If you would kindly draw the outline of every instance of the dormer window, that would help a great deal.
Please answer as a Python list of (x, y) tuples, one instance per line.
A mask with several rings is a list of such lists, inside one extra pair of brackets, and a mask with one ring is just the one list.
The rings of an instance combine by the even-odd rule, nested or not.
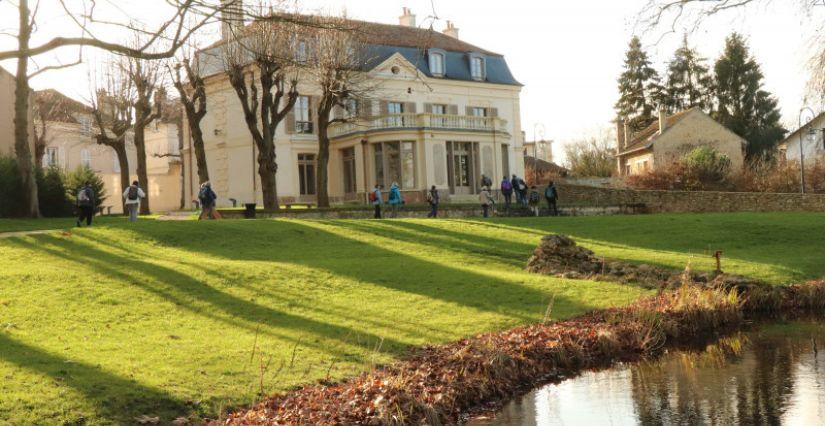
[(445, 65), (444, 54), (439, 52), (435, 52), (430, 54), (430, 71), (433, 76), (445, 76)]
[(486, 79), (485, 59), (480, 56), (471, 56), (470, 61), (471, 73), (472, 79), (480, 81)]

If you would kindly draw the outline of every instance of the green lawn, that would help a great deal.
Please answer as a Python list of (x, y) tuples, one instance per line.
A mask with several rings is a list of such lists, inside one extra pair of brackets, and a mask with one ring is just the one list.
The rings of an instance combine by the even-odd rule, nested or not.
[[(143, 414), (161, 417), (164, 422), (193, 412), (213, 416), (224, 407), (253, 402), (262, 385), (267, 394), (327, 377), (339, 379), (401, 357), (410, 346), (451, 341), (477, 333), (541, 320), (551, 299), (555, 299), (551, 316), (562, 319), (595, 308), (627, 303), (647, 293), (632, 286), (550, 278), (521, 271), (542, 234), (563, 231), (604, 256), (683, 268), (689, 261), (694, 269), (711, 269), (710, 250), (725, 251), (725, 270), (782, 283), (825, 275), (824, 248), (825, 214), (671, 215), (481, 220), (322, 221), (262, 220), (258, 221), (164, 222), (145, 220), (130, 225), (121, 218), (106, 219), (99, 227), (77, 229), (69, 236), (54, 234), (0, 239), (0, 424), (123, 423)], [(0, 230), (51, 228), (26, 221), (0, 221)]]

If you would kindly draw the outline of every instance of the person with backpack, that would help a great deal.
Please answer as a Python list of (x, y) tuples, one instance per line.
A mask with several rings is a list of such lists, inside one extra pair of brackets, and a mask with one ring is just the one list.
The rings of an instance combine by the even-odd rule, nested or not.
[(513, 185), (515, 189), (518, 193), (518, 197), (520, 200), (522, 206), (526, 208), (528, 205), (528, 188), (526, 182), (521, 178), (517, 178), (517, 181)]
[(490, 209), (494, 203), (492, 196), (488, 187), (483, 187), (479, 195), (479, 199), (482, 209), (484, 218), (488, 218), (489, 216)]
[(404, 201), (401, 194), (400, 189), (397, 183), (393, 182), (391, 186), (388, 198), (388, 203), (391, 208), (391, 217), (395, 219), (398, 215), (398, 211), (401, 205), (404, 204)]
[(87, 226), (91, 226), (94, 214), (95, 202), (95, 198), (94, 191), (90, 183), (87, 180), (78, 191), (76, 198), (76, 202), (78, 211), (77, 227), (81, 227), (83, 222), (85, 221)]
[(146, 198), (146, 195), (139, 185), (139, 181), (133, 181), (132, 185), (126, 188), (123, 193), (123, 197), (125, 201), (125, 206), (129, 216), (129, 222), (135, 222), (137, 221), (140, 204), (140, 199)]
[(438, 207), (440, 199), (438, 191), (435, 185), (433, 185), (426, 195), (427, 202), (430, 204), (431, 210), (427, 217), (430, 218), (437, 218), (438, 211)]
[(207, 181), (202, 184), (199, 192), (198, 197), (202, 210), (198, 220), (207, 219), (215, 219), (215, 203), (217, 196), (211, 187), (211, 183)]
[(545, 189), (545, 197), (547, 202), (550, 215), (554, 216), (558, 216), (557, 202), (558, 196), (558, 192), (555, 186), (553, 181), (550, 181)]
[(539, 194), (537, 188), (534, 184), (530, 190), (528, 201), (529, 206), (537, 218), (539, 215), (540, 210), (539, 203), (540, 199)]
[(493, 183), (491, 179), (484, 174), (482, 174), (481, 177), (481, 183), (482, 187), (484, 187), (491, 188)]
[(504, 198), (505, 206), (506, 211), (509, 212), (510, 207), (512, 200), (513, 188), (512, 184), (510, 180), (507, 176), (504, 176), (500, 185), (501, 192)]
[(369, 199), (370, 203), (374, 206), (374, 219), (381, 219), (381, 212), (382, 196), (379, 184), (376, 184), (373, 190), (369, 194)]

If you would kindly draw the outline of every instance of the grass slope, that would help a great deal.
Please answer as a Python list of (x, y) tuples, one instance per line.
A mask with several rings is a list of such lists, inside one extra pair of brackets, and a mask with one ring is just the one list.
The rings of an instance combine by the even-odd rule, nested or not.
[(781, 283), (825, 275), (825, 265), (819, 258), (825, 244), (815, 237), (825, 232), (825, 214), (769, 214), (629, 216), (549, 219), (350, 221), (291, 221), (139, 222), (131, 226), (121, 219), (74, 231), (71, 236), (45, 235), (0, 239), (0, 424), (73, 423), (101, 424), (129, 422), (138, 415), (158, 415), (166, 422), (193, 412), (213, 416), (224, 407), (254, 402), (261, 389), (268, 394), (326, 377), (340, 379), (402, 356), (410, 346), (453, 341), (465, 336), (542, 320), (549, 301), (554, 298), (552, 318), (566, 318), (592, 309), (628, 303), (646, 293), (634, 287), (531, 275), (521, 270), (540, 237), (549, 232), (565, 232), (604, 256), (683, 268), (689, 261), (695, 269), (710, 269), (713, 264), (705, 250), (725, 250), (725, 270)]

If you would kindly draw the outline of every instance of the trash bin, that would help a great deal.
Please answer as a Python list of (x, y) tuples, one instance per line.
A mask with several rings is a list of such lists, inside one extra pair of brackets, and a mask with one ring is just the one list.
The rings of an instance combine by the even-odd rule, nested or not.
[(256, 203), (247, 203), (245, 204), (244, 217), (247, 219), (254, 219), (256, 216)]

